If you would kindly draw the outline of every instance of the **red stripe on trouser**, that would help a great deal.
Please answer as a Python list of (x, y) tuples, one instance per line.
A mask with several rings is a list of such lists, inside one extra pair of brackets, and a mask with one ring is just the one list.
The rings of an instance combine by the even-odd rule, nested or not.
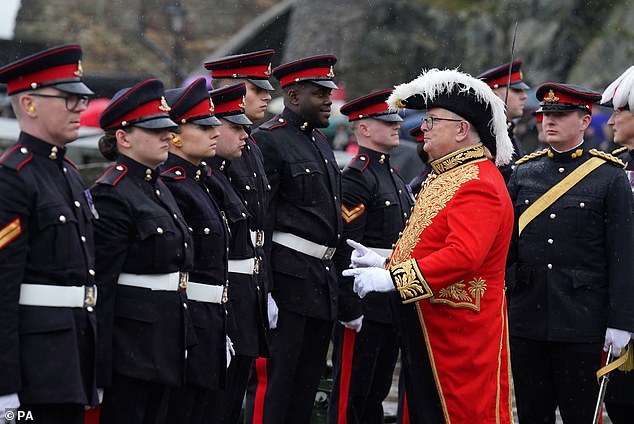
[(263, 424), (264, 400), (268, 383), (267, 368), (267, 358), (257, 358), (255, 362), (257, 380), (257, 384), (254, 403), (253, 418), (252, 424)]
[(402, 412), (403, 416), (402, 419), (402, 424), (410, 424), (409, 412), (408, 407), (407, 395), (404, 392), (403, 399), (403, 405)]
[(84, 414), (84, 424), (98, 424), (99, 422), (100, 408), (99, 404), (97, 407), (86, 410)]
[(338, 417), (338, 424), (347, 424), (347, 412), (348, 400), (351, 377), (355, 338), (356, 336), (356, 331), (352, 329), (344, 328), (343, 341), (343, 345), (341, 361), (340, 388), (339, 394)]

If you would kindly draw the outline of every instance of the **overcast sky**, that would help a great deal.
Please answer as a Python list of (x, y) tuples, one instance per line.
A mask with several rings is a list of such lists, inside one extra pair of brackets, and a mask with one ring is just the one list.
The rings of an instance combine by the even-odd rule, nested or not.
[(12, 39), (14, 33), (15, 19), (21, 0), (2, 0), (3, 5), (2, 9), (4, 10), (0, 14), (0, 39)]

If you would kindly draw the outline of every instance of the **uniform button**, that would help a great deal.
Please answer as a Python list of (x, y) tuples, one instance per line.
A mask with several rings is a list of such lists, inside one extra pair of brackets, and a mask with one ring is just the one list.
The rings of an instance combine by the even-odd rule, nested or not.
[(164, 231), (161, 227), (157, 227), (156, 231), (157, 231), (158, 234), (163, 234), (164, 232)]
[(178, 219), (178, 216), (175, 212), (173, 215), (174, 219)]
[(326, 271), (330, 271), (330, 270), (329, 266), (326, 266), (325, 269)]
[(267, 186), (268, 191), (269, 190), (271, 190), (271, 187), (269, 183)]
[(185, 358), (186, 360), (188, 356), (188, 350), (186, 349), (184, 354)]
[(584, 202), (580, 202), (579, 205), (580, 208), (584, 208), (585, 207), (585, 203)]
[(310, 169), (306, 168), (305, 171), (308, 173), (310, 173)]
[(63, 172), (66, 174), (68, 172), (67, 168), (63, 168)]
[(257, 176), (256, 172), (253, 173), (254, 178), (258, 177)]
[(390, 169), (390, 172), (392, 173), (395, 171), (392, 169)]
[(402, 236), (403, 232), (399, 232), (399, 237)]
[(183, 303), (184, 310), (185, 309), (187, 309), (188, 308), (187, 303)]
[(114, 168), (119, 171), (123, 171), (124, 169), (124, 167), (120, 165), (118, 165)]
[(245, 188), (247, 191), (251, 189), (249, 185), (245, 185)]
[(278, 118), (278, 122), (283, 123), (284, 121), (284, 119), (282, 118)]
[(365, 156), (360, 156), (359, 159), (363, 161), (367, 160), (366, 159)]
[(396, 247), (396, 243), (393, 243), (392, 246), (392, 248), (395, 248)]
[(334, 196), (334, 200), (336, 201), (337, 200), (337, 196)]
[(403, 213), (403, 216), (406, 217), (407, 217), (407, 213)]
[(60, 215), (58, 218), (58, 220), (62, 223), (66, 223), (66, 217), (64, 215)]
[(399, 189), (398, 192), (400, 194), (402, 194), (402, 189)]
[(81, 206), (80, 202), (76, 200), (74, 202), (75, 207), (80, 208)]
[(86, 308), (88, 312), (93, 312), (94, 308), (91, 306), (89, 306)]
[(210, 229), (206, 227), (203, 231), (205, 235), (211, 234), (210, 233)]
[(160, 196), (161, 194), (160, 190), (157, 189), (155, 192), (157, 196)]
[(388, 206), (392, 203), (388, 200), (386, 200), (385, 203), (386, 206)]
[(22, 147), (20, 150), (20, 151), (22, 154), (26, 154), (28, 153), (28, 149), (26, 147)]
[(327, 165), (328, 161), (328, 160), (326, 159), (324, 160)]
[(551, 245), (555, 242), (554, 241), (553, 239), (549, 239), (547, 240), (548, 244), (552, 244)]
[(530, 201), (527, 199), (526, 198), (524, 202), (526, 205), (530, 204)]
[(96, 273), (95, 272), (93, 269), (89, 269), (88, 271), (89, 275), (94, 276), (95, 276)]
[(550, 217), (550, 219), (554, 220), (556, 218), (556, 214), (555, 213), (551, 213), (549, 217)]
[(547, 268), (550, 270), (554, 269), (553, 268), (553, 265), (551, 264), (547, 264)]
[(193, 228), (192, 227), (188, 227), (188, 230), (191, 232), (193, 232)]
[(337, 239), (340, 239), (341, 237), (341, 235), (339, 234), (337, 234)]
[(562, 167), (561, 167), (557, 170), (561, 173), (562, 173), (566, 170)]
[(188, 243), (186, 242), (184, 242), (184, 247), (187, 248), (188, 247)]
[(246, 216), (247, 215), (243, 212), (242, 211), (241, 215), (244, 219)]
[(314, 140), (315, 142), (315, 137), (314, 136), (311, 137), (313, 142)]

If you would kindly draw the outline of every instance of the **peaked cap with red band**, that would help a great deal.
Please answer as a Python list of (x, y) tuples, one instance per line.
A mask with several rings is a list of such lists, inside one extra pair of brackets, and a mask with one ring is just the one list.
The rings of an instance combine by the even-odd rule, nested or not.
[(535, 113), (546, 112), (568, 112), (577, 110), (581, 110), (591, 114), (592, 112), (592, 103), (598, 103), (601, 99), (601, 93), (576, 85), (548, 82), (540, 85), (537, 89), (536, 96), (540, 103), (540, 107)]
[(422, 130), (421, 125), (418, 125), (409, 130), (409, 135), (413, 137), (414, 138), (416, 142), (424, 142), (424, 133)]
[[(528, 85), (523, 82), (523, 75), (521, 70), (522, 60), (516, 60), (488, 70), (475, 77), (483, 81), (493, 89), (500, 87), (504, 87), (508, 85), (513, 89), (524, 90), (531, 89)], [(510, 85), (509, 82), (509, 70), (511, 73)]]
[(343, 105), (340, 110), (342, 114), (346, 115), (350, 121), (368, 118), (372, 118), (389, 122), (400, 122), (404, 120), (398, 115), (397, 111), (389, 108), (386, 102), (393, 90), (385, 90), (366, 95), (353, 100)]
[(119, 90), (111, 100), (100, 116), (99, 123), (102, 129), (106, 130), (122, 128), (133, 126), (150, 129), (176, 128), (177, 124), (171, 120), (169, 114), (170, 108), (165, 98), (164, 85), (160, 80), (152, 78), (141, 82), (132, 87)]
[(244, 82), (213, 90), (209, 92), (212, 101), (214, 105), (214, 112), (216, 117), (225, 119), (235, 124), (244, 125), (251, 125), (252, 123), (244, 113), (246, 90), (246, 86)]
[(35, 90), (40, 88), (52, 86), (61, 91), (79, 95), (90, 96), (94, 94), (82, 81), (83, 70), (81, 65), (82, 51), (80, 45), (63, 45), (45, 50), (31, 55), (8, 64), (0, 68), (0, 82), (7, 84), (7, 94), (11, 95), (28, 90)]
[(333, 81), (334, 75), (334, 66), (337, 61), (336, 55), (320, 55), (302, 59), (281, 65), (273, 69), (273, 74), (279, 81), (282, 88), (290, 84), (305, 81), (317, 84), (327, 88), (338, 89), (337, 85)]
[(179, 124), (191, 123), (204, 126), (218, 126), (222, 123), (213, 115), (214, 111), (214, 105), (207, 90), (205, 78), (200, 77), (189, 85), (185, 87), (168, 90), (164, 94), (171, 109), (169, 112), (170, 118), (175, 122)]
[(272, 72), (271, 67), (271, 59), (276, 50), (270, 49), (229, 56), (213, 59), (204, 63), (204, 67), (211, 72), (213, 78), (245, 78), (255, 85), (266, 90), (272, 91), (275, 88), (269, 83), (269, 78)]

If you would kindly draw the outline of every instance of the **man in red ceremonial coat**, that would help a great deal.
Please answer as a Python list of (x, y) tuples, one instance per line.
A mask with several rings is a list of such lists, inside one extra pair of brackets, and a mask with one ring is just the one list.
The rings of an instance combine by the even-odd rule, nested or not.
[(388, 261), (363, 248), (352, 252), (352, 269), (343, 272), (355, 277), (355, 291), (362, 297), (371, 291), (397, 291), (403, 305), (400, 326), (406, 389), (410, 420), (417, 423), (508, 423), (512, 421), (507, 319), (504, 291), (504, 269), (513, 226), (513, 210), (503, 178), (496, 167), (510, 162), (513, 150), (507, 131), (503, 103), (485, 83), (458, 71), (433, 69), (410, 82), (396, 87), (388, 102), (391, 107), (427, 110), (421, 128), (425, 135), (425, 151), (430, 155), (433, 171), (418, 196), (411, 218)]

